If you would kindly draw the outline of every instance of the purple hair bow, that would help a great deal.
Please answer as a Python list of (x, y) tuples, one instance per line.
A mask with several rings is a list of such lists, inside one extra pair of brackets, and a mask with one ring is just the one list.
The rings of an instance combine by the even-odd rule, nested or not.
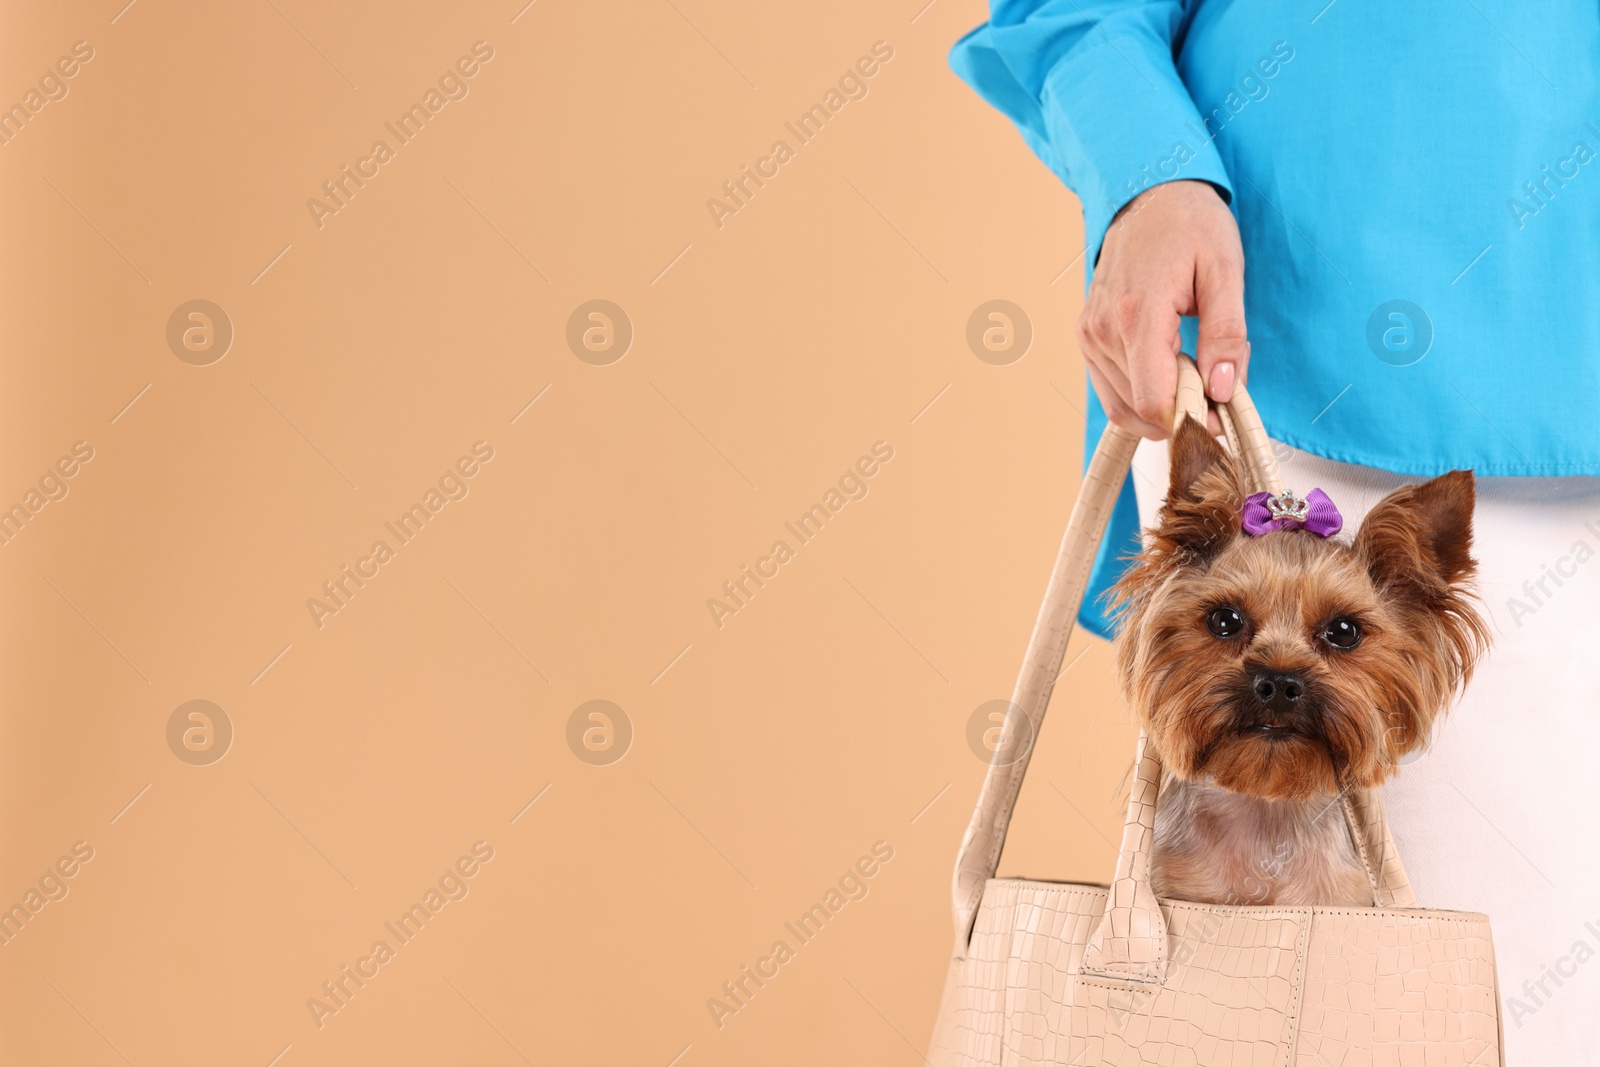
[(1242, 527), (1246, 534), (1255, 537), (1280, 529), (1298, 527), (1324, 538), (1337, 534), (1342, 528), (1342, 516), (1330, 499), (1320, 488), (1314, 488), (1303, 498), (1298, 497), (1291, 491), (1275, 494), (1259, 491), (1246, 499), (1241, 512)]

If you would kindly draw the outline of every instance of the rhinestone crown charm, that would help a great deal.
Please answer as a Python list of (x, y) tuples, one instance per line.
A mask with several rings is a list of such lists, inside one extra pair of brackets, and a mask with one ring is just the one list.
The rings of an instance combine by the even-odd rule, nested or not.
[(1308, 501), (1295, 495), (1292, 490), (1285, 490), (1282, 494), (1267, 497), (1266, 503), (1271, 520), (1286, 520), (1303, 524), (1308, 516), (1309, 506)]
[(1275, 495), (1265, 491), (1254, 493), (1245, 500), (1240, 515), (1242, 532), (1255, 538), (1279, 529), (1299, 529), (1327, 539), (1342, 529), (1342, 516), (1323, 490), (1314, 487), (1303, 499), (1289, 490)]

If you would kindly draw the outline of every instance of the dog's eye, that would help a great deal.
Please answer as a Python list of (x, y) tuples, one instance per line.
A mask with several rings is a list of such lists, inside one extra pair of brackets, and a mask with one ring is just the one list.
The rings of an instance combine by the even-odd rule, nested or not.
[(1226, 639), (1237, 635), (1244, 629), (1244, 619), (1238, 610), (1230, 606), (1223, 606), (1212, 609), (1206, 617), (1206, 624), (1209, 631), (1215, 637)]
[(1343, 650), (1353, 649), (1361, 640), (1361, 631), (1359, 626), (1352, 620), (1345, 618), (1337, 618), (1328, 624), (1322, 635), (1324, 640), (1334, 647)]

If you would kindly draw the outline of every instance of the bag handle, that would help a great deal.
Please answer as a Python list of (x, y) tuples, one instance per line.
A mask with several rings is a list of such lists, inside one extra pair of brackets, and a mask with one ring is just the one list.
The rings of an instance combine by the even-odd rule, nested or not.
[[(1112, 423), (1106, 427), (1092, 455), (1057, 556), (1013, 692), (1011, 704), (1026, 720), (1028, 738), (1037, 739), (1086, 588), (1095, 556), (1140, 438)], [(1034, 745), (1028, 743), (1014, 759), (1009, 746), (997, 745), (957, 858), (952, 885), (957, 958), (964, 957), (985, 884), (994, 875)], [(1176, 413), (1205, 415), (1204, 393), (1193, 362), (1180, 354)], [(1130, 842), (1124, 841), (1123, 854), (1129, 853)]]
[[(1092, 456), (1057, 557), (1010, 702), (1026, 718), (1029, 738), (1038, 736), (1087, 585), (1092, 564), (1140, 438), (1114, 424), (1107, 426)], [(1165, 975), (1166, 929), (1147, 876), (1161, 772), (1160, 758), (1142, 734), (1116, 876), (1108, 894), (1106, 915), (1089, 943), (1097, 972), (1142, 981), (1160, 981)], [(956, 860), (952, 889), (957, 958), (964, 958), (985, 884), (994, 875), (1033, 747), (1029, 743), (1014, 758), (1009, 746), (997, 746)], [(1374, 903), (1380, 906), (1409, 906), (1414, 902), (1376, 797), (1344, 797), (1355, 842), (1374, 886)], [(1217, 410), (1230, 443), (1244, 465), (1248, 483), (1278, 490), (1277, 463), (1255, 408), (1242, 387), (1236, 387), (1232, 401)], [(1205, 419), (1204, 389), (1192, 360), (1180, 354), (1174, 429), (1186, 415)]]
[[(1367, 789), (1348, 789), (1339, 794), (1353, 841), (1373, 889), (1375, 907), (1415, 907), (1416, 900), (1388, 826), (1378, 791)], [(1220, 410), (1219, 415), (1232, 451), (1242, 458), (1248, 491), (1282, 492), (1283, 484), (1275, 453), (1254, 404), (1242, 390), (1236, 390), (1236, 403)]]

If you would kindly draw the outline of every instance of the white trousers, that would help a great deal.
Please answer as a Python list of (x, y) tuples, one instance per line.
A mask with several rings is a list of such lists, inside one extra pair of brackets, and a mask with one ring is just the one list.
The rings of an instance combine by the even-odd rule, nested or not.
[[(1460, 702), (1437, 724), (1430, 749), (1404, 767), (1382, 790), (1387, 814), (1420, 906), (1484, 912), (1492, 920), (1508, 1067), (1542, 1067), (1600, 1062), (1600, 772), (1600, 478), (1479, 478), (1474, 533), (1480, 596), (1493, 632), (1493, 646)], [(1316, 457), (1280, 444), (1276, 447), (1286, 487), (1301, 493), (1321, 487), (1341, 511), (1349, 535), (1384, 494), (1401, 485), (1422, 480)], [(1141, 524), (1151, 526), (1168, 484), (1167, 444), (1145, 441), (1133, 461)]]

